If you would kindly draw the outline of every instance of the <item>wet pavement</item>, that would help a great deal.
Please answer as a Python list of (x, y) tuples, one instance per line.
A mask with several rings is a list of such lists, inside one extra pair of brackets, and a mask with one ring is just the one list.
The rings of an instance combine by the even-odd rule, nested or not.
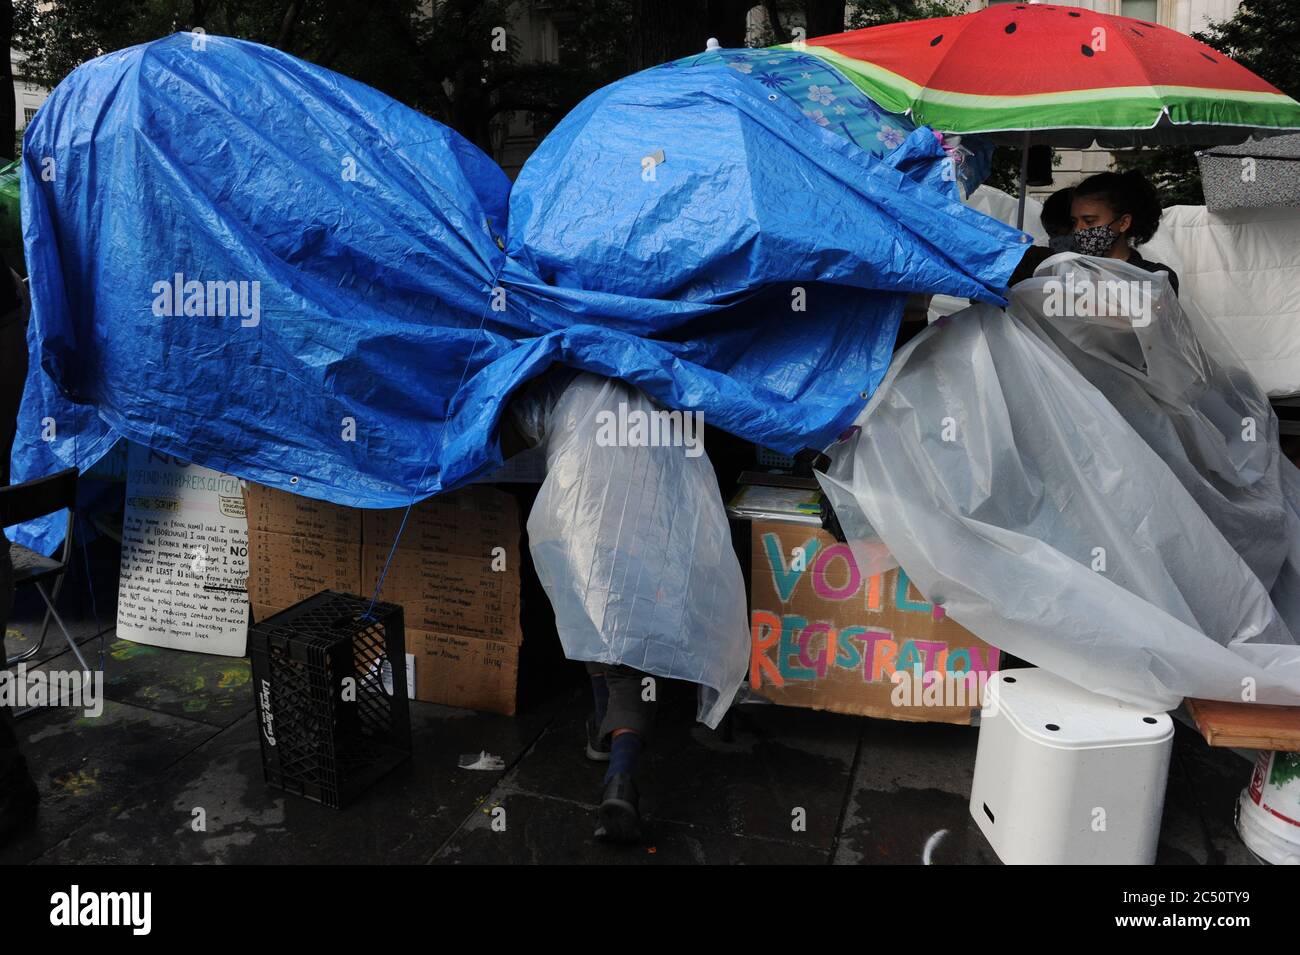
[[(602, 767), (585, 759), (583, 722), (589, 707), (579, 668), (514, 718), (412, 703), (413, 757), (344, 810), (329, 809), (268, 786), (263, 781), (247, 660), (150, 648), (116, 639), (103, 635), (106, 705), (98, 718), (70, 708), (48, 708), (18, 722), (19, 733), (44, 799), (37, 829), (0, 852), (0, 863), (692, 863), (997, 864), (997, 858), (969, 815), (967, 804), (978, 732), (975, 728), (872, 720), (761, 704), (742, 705), (717, 733), (694, 723), (694, 695), (685, 685), (666, 686), (643, 797), (649, 832), (640, 847), (610, 847), (593, 839)], [(1234, 800), (1249, 777), (1249, 763), (1230, 751), (1209, 749), (1185, 726), (1178, 726), (1158, 858), (1163, 863), (1240, 864), (1252, 861), (1232, 826)], [(482, 751), (502, 757), (504, 771), (458, 769), (460, 755)], [(61, 636), (52, 635), (41, 666), (73, 667)], [(15, 653), (39, 626), (29, 618), (10, 625), (9, 650)], [(102, 652), (93, 621), (75, 625), (90, 660)]]

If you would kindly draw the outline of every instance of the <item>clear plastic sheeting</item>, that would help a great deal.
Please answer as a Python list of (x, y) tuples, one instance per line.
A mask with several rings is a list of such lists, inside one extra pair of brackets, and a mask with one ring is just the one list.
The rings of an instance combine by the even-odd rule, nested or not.
[(512, 412), (528, 437), (541, 440), (549, 468), (528, 520), (530, 548), (539, 577), (552, 603), (563, 648), (569, 659), (626, 665), (659, 677), (685, 680), (699, 684), (699, 721), (715, 728), (734, 698), (748, 667), (749, 641), (745, 588), (715, 474), (703, 447), (701, 431), (690, 414), (668, 413), (622, 382), (581, 373), (560, 390), (543, 384), (513, 405)]
[[(1174, 473), (1201, 508), (1265, 586), (1271, 589), (1290, 553), (1300, 550), (1300, 539), (1286, 534), (1288, 507), (1282, 492), (1282, 467), (1293, 468), (1279, 450), (1276, 419), (1267, 398), (1215, 326), (1192, 303), (1179, 300), (1164, 275), (1109, 260), (1066, 254), (1053, 257), (1011, 292), (1013, 307), (1046, 335), (1085, 378), (1098, 389)], [(1096, 307), (1081, 307), (1091, 293)]]
[[(866, 521), (874, 536), (849, 543), (867, 561), (866, 544), (886, 545), (922, 592), (968, 629), (1002, 649), (1085, 687), (1138, 705), (1171, 708), (1187, 697), (1300, 704), (1300, 649), (1296, 643), (1297, 473), (1278, 453), (1276, 423), (1266, 401), (1226, 346), (1180, 308), (1165, 279), (1121, 263), (1066, 255), (1048, 260), (1033, 279), (1014, 288), (1007, 311), (979, 304), (935, 324), (900, 351), (882, 385), (846, 438), (832, 446), (829, 472), (819, 478), (846, 529)], [(1105, 301), (1098, 306), (1098, 282), (1112, 282)], [(1090, 306), (1082, 286), (1094, 285)]]

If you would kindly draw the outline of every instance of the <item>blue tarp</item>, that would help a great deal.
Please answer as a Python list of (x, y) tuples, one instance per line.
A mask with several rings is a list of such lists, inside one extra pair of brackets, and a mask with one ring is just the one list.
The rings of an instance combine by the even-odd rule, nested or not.
[[(764, 48), (756, 49), (723, 49), (696, 54), (656, 67), (662, 69), (717, 64), (727, 66), (762, 86), (769, 95), (789, 98), (812, 123), (839, 134), (877, 158), (883, 158), (900, 146), (917, 127), (908, 116), (885, 111), (850, 81), (838, 68), (820, 57), (789, 48)], [(985, 136), (946, 136), (948, 156), (954, 161), (954, 173), (968, 196), (989, 176), (994, 146)]]
[(555, 362), (627, 381), (667, 407), (702, 411), (709, 423), (780, 452), (827, 444), (858, 413), (888, 365), (905, 293), (919, 290), (997, 302), (1028, 237), (961, 205), (941, 176), (943, 153), (924, 127), (882, 161), (811, 121), (794, 104), (734, 69), (714, 64), (644, 71), (592, 94), (545, 139), (512, 185), (491, 160), (453, 131), (361, 84), (255, 43), (179, 34), (92, 60), (61, 82), (29, 126), (24, 140), (23, 219), (32, 298), (32, 365), (14, 456), (15, 480), (94, 461), (120, 436), (200, 464), (298, 493), (355, 506), (395, 506), (463, 483), (501, 463), (496, 426), (511, 392)]

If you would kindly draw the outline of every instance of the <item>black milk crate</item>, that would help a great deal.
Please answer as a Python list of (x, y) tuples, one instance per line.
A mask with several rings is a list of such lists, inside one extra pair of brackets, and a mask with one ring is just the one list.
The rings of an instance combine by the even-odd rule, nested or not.
[(266, 782), (333, 808), (342, 808), (385, 774), (410, 757), (411, 747), (402, 607), (378, 602), (372, 609), (368, 598), (325, 590), (250, 627), (249, 636), (255, 702)]

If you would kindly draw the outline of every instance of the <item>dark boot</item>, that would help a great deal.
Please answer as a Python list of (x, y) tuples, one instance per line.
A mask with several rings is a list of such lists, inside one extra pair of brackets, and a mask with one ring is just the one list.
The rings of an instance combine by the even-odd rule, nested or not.
[(630, 844), (639, 842), (643, 836), (639, 808), (639, 796), (632, 774), (618, 773), (610, 777), (606, 783), (598, 813), (599, 825), (595, 835), (598, 840), (614, 843)]
[(598, 810), (599, 826), (595, 834), (599, 840), (619, 843), (633, 843), (641, 841), (642, 829), (639, 807), (639, 793), (635, 780), (645, 744), (641, 736), (634, 732), (623, 732), (614, 737), (611, 746), (610, 764), (605, 777), (604, 788)]

